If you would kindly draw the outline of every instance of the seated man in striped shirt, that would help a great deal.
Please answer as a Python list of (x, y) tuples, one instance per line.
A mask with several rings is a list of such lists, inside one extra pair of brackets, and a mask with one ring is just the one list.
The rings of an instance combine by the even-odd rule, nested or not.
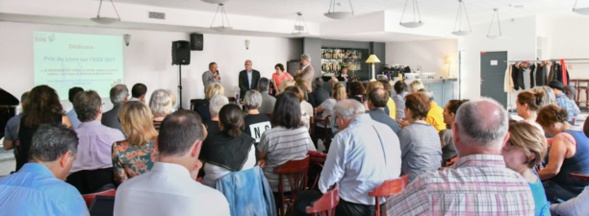
[(533, 215), (535, 209), (533, 197), (529, 186), (521, 175), (507, 168), (501, 154), (501, 150), (508, 140), (508, 118), (505, 110), (495, 101), (491, 99), (484, 99), (477, 101), (465, 103), (457, 110), (455, 123), (452, 127), (456, 149), (460, 158), (453, 167), (442, 171), (423, 174), (414, 180), (402, 193), (392, 197), (387, 202), (388, 215)]

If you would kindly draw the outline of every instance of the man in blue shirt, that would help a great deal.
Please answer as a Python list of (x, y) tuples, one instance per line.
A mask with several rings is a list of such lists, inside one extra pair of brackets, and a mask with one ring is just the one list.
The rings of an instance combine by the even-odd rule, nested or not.
[(574, 118), (580, 113), (579, 107), (576, 105), (574, 101), (568, 98), (564, 92), (564, 84), (559, 81), (554, 80), (549, 83), (549, 85), (553, 90), (556, 98), (557, 104), (560, 107), (566, 110), (568, 115), (568, 121), (572, 123)]
[(73, 215), (77, 216), (82, 215), (89, 215), (84, 201), (81, 195), (76, 188), (63, 181), (67, 177), (77, 152), (78, 138), (75, 132), (62, 125), (56, 123), (54, 124), (45, 124), (41, 125), (33, 137), (31, 146), (29, 152), (30, 160), (18, 172), (6, 177), (0, 179), (0, 215), (57, 215), (62, 216)]

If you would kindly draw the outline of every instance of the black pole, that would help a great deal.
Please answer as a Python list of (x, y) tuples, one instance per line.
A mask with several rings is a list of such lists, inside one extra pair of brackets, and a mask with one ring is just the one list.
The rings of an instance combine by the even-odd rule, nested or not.
[(182, 89), (181, 74), (182, 74), (181, 71), (181, 66), (180, 64), (178, 65), (179, 69), (178, 83), (179, 97), (179, 105), (178, 109), (181, 110), (183, 109), (182, 102)]

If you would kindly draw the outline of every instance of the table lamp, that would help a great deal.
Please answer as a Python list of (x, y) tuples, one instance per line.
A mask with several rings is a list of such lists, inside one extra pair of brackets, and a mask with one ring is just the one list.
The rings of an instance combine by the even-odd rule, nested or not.
[(378, 57), (374, 54), (371, 54), (366, 61), (366, 63), (371, 64), (372, 66), (371, 81), (376, 81), (375, 76), (375, 63), (381, 63), (381, 62)]

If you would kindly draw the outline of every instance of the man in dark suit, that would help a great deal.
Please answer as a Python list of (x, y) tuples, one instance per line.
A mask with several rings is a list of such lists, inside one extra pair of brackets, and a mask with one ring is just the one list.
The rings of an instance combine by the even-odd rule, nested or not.
[(385, 108), (387, 104), (389, 97), (388, 92), (381, 88), (375, 88), (370, 91), (368, 95), (368, 108), (371, 110), (367, 112), (371, 117), (375, 121), (388, 125), (396, 134), (400, 129), (399, 124), (387, 114), (385, 112)]
[(119, 113), (124, 103), (128, 101), (129, 92), (127, 87), (123, 84), (118, 84), (111, 88), (110, 93), (110, 99), (113, 104), (113, 108), (108, 111), (103, 113), (102, 116), (101, 123), (106, 126), (117, 129), (124, 133), (120, 122), (118, 119)]
[(248, 90), (256, 89), (258, 85), (258, 82), (260, 78), (260, 72), (252, 69), (252, 61), (248, 59), (248, 60), (245, 61), (245, 70), (242, 70), (239, 74), (240, 99), (241, 98), (243, 98)]

